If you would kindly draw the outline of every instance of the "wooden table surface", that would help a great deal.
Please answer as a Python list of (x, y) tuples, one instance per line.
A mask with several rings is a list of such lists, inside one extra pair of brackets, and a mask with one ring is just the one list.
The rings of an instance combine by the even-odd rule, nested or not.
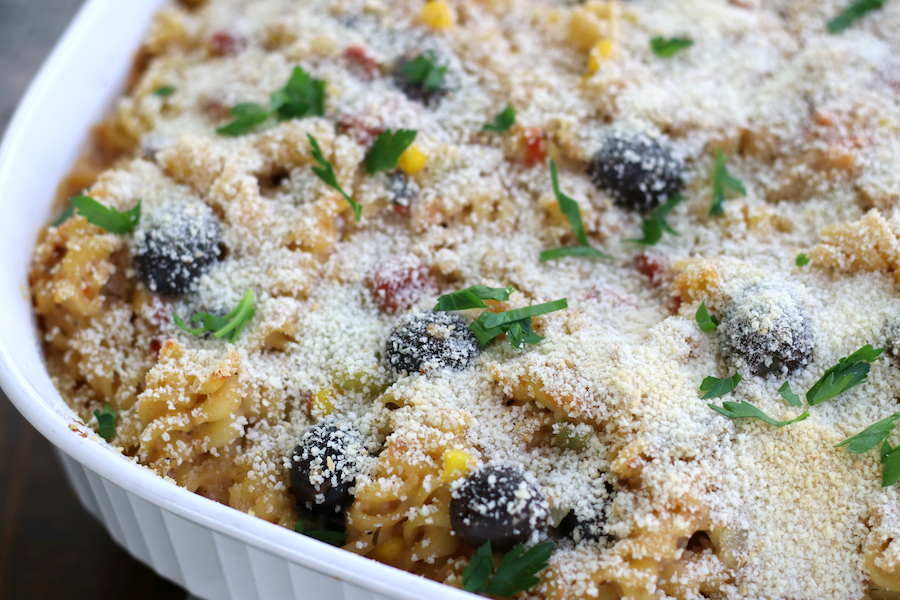
[[(19, 414), (0, 391), (0, 599), (5, 600), (183, 600), (186, 595), (183, 590), (157, 576), (114, 544), (102, 527), (83, 510), (68, 485), (51, 447)], [(4, 130), (20, 97), (38, 68), (83, 0), (0, 0), (0, 134)]]

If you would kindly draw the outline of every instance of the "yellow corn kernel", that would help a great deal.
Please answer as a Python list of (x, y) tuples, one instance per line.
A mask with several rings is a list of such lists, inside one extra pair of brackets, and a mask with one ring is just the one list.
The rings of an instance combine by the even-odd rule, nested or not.
[(591, 74), (595, 73), (599, 68), (601, 60), (606, 60), (610, 58), (613, 52), (613, 45), (611, 40), (607, 39), (603, 39), (595, 44), (591, 50), (588, 61), (588, 72)]
[(442, 0), (429, 0), (423, 8), (421, 14), (422, 21), (428, 26), (434, 29), (445, 29), (453, 26), (455, 19), (454, 15), (450, 7)]
[(417, 145), (412, 145), (406, 149), (400, 157), (398, 163), (399, 168), (407, 175), (414, 175), (423, 169), (427, 161), (427, 155), (420, 150)]
[(329, 387), (320, 388), (313, 397), (313, 411), (319, 412), (325, 415), (330, 415), (333, 411), (334, 407), (333, 403), (335, 398), (335, 392), (334, 388), (329, 386)]
[(405, 551), (405, 544), (402, 536), (394, 536), (385, 541), (378, 544), (368, 555), (370, 557), (382, 562), (391, 563), (399, 558), (401, 554)]
[(444, 465), (442, 475), (442, 481), (447, 483), (451, 482), (467, 473), (469, 469), (468, 465), (469, 455), (465, 451), (451, 450), (445, 453), (443, 460)]

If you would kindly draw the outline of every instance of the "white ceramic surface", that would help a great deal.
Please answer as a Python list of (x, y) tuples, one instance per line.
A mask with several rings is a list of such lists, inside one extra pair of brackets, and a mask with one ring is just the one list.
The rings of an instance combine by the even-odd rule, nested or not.
[(28, 421), (56, 446), (69, 477), (85, 507), (104, 524), (113, 538), (134, 556), (197, 596), (210, 600), (347, 599), (465, 600), (474, 596), (371, 561), (241, 513), (172, 485), (118, 454), (96, 438), (88, 440), (51, 383), (44, 369), (27, 284), (27, 274), (38, 229), (49, 220), (55, 188), (74, 162), (92, 124), (98, 122), (120, 92), (133, 56), (153, 13), (164, 0), (88, 0), (32, 84), (10, 124), (0, 150), (0, 307), (0, 386)]

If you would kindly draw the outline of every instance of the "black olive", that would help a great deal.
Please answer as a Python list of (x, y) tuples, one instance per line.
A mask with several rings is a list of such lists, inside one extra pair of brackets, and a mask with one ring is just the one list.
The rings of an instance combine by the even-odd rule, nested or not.
[(542, 490), (520, 468), (509, 466), (498, 467), (488, 466), (478, 469), (465, 478), (461, 484), (454, 488), (450, 504), (450, 518), (453, 529), (462, 540), (475, 548), (490, 540), (492, 551), (507, 552), (517, 544), (529, 541), (535, 533), (545, 531), (549, 514), (548, 501)]
[(619, 132), (607, 136), (602, 147), (593, 157), (587, 172), (597, 187), (607, 192), (618, 205), (635, 210), (646, 210), (654, 208), (680, 193), (684, 183), (684, 166), (671, 150), (645, 135)]
[[(415, 82), (408, 72), (413, 65), (419, 66), (426, 65), (423, 61), (427, 60), (432, 66), (432, 71), (439, 70), (446, 71), (446, 67), (437, 65), (433, 52), (428, 51), (408, 61), (401, 61), (393, 74), (394, 83), (408, 98), (429, 107), (437, 104), (449, 91), (445, 86), (443, 74), (438, 77), (426, 77), (423, 81), (419, 76)], [(436, 79), (438, 84), (434, 85)]]
[(724, 354), (735, 358), (738, 366), (746, 365), (754, 375), (765, 375), (770, 374), (787, 375), (808, 363), (813, 347), (809, 316), (805, 308), (787, 287), (771, 284), (761, 284), (748, 287), (736, 294), (724, 308), (719, 332)]
[(469, 322), (459, 315), (443, 312), (424, 311), (415, 314), (406, 322), (393, 330), (386, 344), (386, 356), (391, 367), (398, 373), (427, 372), (439, 368), (464, 369), (473, 361), (480, 350), (480, 345), (469, 327)]
[(556, 528), (556, 534), (563, 537), (572, 537), (576, 543), (583, 540), (593, 542), (606, 542), (610, 537), (606, 532), (606, 525), (613, 495), (615, 490), (608, 482), (604, 482), (606, 494), (601, 506), (598, 507), (595, 515), (587, 516), (580, 515), (578, 509), (573, 509), (569, 511)]
[(606, 540), (608, 536), (604, 535), (604, 529), (605, 519), (595, 517), (584, 519), (579, 518), (574, 510), (571, 510), (563, 519), (557, 528), (557, 533), (564, 537), (572, 537), (576, 543), (583, 540), (593, 542), (601, 542)]
[(149, 290), (163, 296), (179, 296), (192, 290), (200, 277), (210, 270), (220, 255), (218, 222), (211, 211), (203, 205), (192, 204), (174, 208), (164, 208), (143, 217), (141, 224), (136, 231), (131, 252), (133, 265), (139, 276)]
[(361, 459), (368, 454), (361, 435), (352, 427), (346, 424), (321, 423), (314, 426), (307, 431), (293, 450), (290, 469), (291, 489), (300, 504), (316, 512), (342, 512), (352, 501), (351, 490), (359, 471)]

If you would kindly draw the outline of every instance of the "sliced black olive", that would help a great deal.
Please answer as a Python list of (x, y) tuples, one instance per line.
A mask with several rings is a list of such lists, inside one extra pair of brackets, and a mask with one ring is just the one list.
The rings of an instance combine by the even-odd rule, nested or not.
[(352, 426), (345, 424), (319, 423), (308, 430), (292, 453), (290, 473), (291, 489), (300, 504), (313, 511), (337, 513), (343, 511), (352, 501), (351, 491), (360, 467), (360, 460), (368, 454), (362, 437)]
[(527, 477), (521, 468), (509, 466), (486, 466), (475, 471), (453, 490), (450, 506), (450, 516), (453, 529), (463, 541), (475, 548), (490, 540), (492, 551), (507, 552), (517, 544), (527, 542), (535, 532), (542, 532), (546, 529), (549, 511), (547, 498), (541, 489)]
[(735, 359), (739, 366), (746, 365), (753, 374), (764, 375), (771, 373), (782, 375), (787, 375), (808, 363), (813, 347), (809, 316), (806, 309), (788, 288), (775, 284), (760, 284), (746, 288), (734, 296), (724, 309), (721, 324), (718, 329), (724, 353)]
[(480, 345), (469, 327), (469, 321), (458, 315), (444, 312), (423, 311), (415, 314), (406, 322), (395, 329), (391, 334), (386, 345), (386, 356), (391, 367), (398, 373), (424, 372), (439, 368), (464, 369), (474, 360), (480, 349)]
[(616, 132), (607, 136), (602, 147), (593, 157), (587, 172), (597, 187), (607, 192), (617, 205), (640, 211), (652, 209), (679, 194), (684, 184), (684, 166), (671, 150), (657, 141), (641, 134)]
[(198, 279), (212, 268), (220, 255), (218, 222), (212, 212), (205, 205), (190, 204), (179, 207), (164, 208), (143, 217), (140, 225), (136, 231), (132, 248), (132, 263), (140, 278), (149, 290), (163, 296), (178, 296), (192, 291)]

